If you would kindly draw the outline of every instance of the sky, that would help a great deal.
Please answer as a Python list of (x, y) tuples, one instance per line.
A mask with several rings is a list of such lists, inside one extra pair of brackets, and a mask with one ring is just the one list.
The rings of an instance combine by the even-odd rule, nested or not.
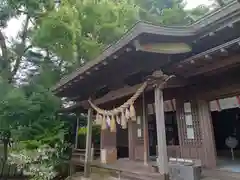
[[(22, 24), (22, 22), (21, 17), (19, 21), (19, 19), (14, 19), (10, 20), (7, 27), (4, 31), (4, 34), (9, 38), (14, 38), (16, 37), (19, 30)], [(187, 4), (186, 9), (190, 9), (202, 4), (210, 5), (211, 4), (211, 0), (186, 0)]]

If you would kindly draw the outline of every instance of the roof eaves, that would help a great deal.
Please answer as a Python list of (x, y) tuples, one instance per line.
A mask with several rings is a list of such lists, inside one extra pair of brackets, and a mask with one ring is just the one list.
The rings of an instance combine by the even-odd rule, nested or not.
[(121, 49), (121, 48), (132, 40), (140, 34), (140, 24), (139, 22), (135, 24), (134, 25), (134, 26), (121, 37), (117, 42), (109, 46), (103, 51), (101, 55), (98, 56), (98, 57), (84, 65), (79, 68), (72, 73), (68, 75), (63, 77), (56, 86), (51, 89), (54, 90), (55, 90), (68, 82), (72, 80), (79, 75), (85, 72), (90, 68), (100, 63), (112, 54)]
[(179, 36), (177, 37), (184, 36), (192, 36), (196, 35), (196, 30), (195, 30), (192, 28), (188, 28), (185, 26), (167, 27), (156, 25), (150, 24), (152, 23), (145, 23), (141, 22), (141, 28), (143, 33), (154, 34), (168, 36)]
[(156, 34), (168, 36), (192, 36), (196, 34), (195, 30), (191, 28), (185, 28), (184, 26), (180, 27), (164, 27), (156, 25), (150, 24), (152, 23), (147, 23), (139, 21), (128, 31), (115, 43), (109, 46), (104, 50), (102, 54), (95, 59), (89, 62), (83, 66), (79, 68), (69, 75), (66, 76), (62, 78), (56, 86), (51, 89), (55, 90), (70, 81), (77, 77), (78, 75), (82, 74), (92, 67), (100, 63), (111, 55), (119, 50), (137, 37), (141, 34), (144, 33), (152, 34)]

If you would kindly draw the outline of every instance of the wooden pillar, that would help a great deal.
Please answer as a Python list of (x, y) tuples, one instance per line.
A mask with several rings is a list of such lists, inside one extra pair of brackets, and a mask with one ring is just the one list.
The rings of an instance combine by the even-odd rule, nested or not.
[(131, 160), (135, 160), (135, 140), (133, 132), (134, 132), (134, 125), (132, 121), (130, 119), (128, 122), (128, 139), (129, 159)]
[(142, 112), (143, 118), (143, 127), (144, 143), (144, 164), (147, 165), (148, 165), (149, 155), (149, 140), (148, 127), (148, 123), (147, 118), (145, 98), (145, 94), (143, 93), (142, 99), (143, 99), (142, 103), (143, 113)]
[(183, 113), (184, 115), (183, 108), (183, 100), (181, 99), (176, 99), (176, 116), (177, 120), (178, 134), (179, 144), (180, 150), (180, 154), (178, 158), (182, 158), (182, 154), (184, 145), (185, 134), (184, 129), (184, 117)]
[(214, 138), (212, 121), (210, 111), (209, 105), (208, 101), (202, 100), (198, 100), (198, 115), (200, 123), (202, 138), (202, 146), (204, 158), (204, 165), (208, 168), (215, 168), (216, 166), (216, 153), (215, 142)]
[(77, 120), (76, 125), (76, 129), (75, 142), (75, 149), (77, 149), (78, 145), (78, 136), (79, 122), (79, 117), (77, 114), (77, 118), (76, 122)]
[(164, 109), (163, 92), (161, 88), (162, 87), (156, 86), (154, 91), (155, 95), (155, 107), (156, 117), (157, 135), (158, 156), (157, 163), (158, 161), (159, 171), (162, 176), (163, 174), (163, 176), (165, 180), (169, 179), (168, 162), (167, 152), (166, 135), (165, 128)]
[(84, 172), (84, 178), (89, 178), (90, 176), (90, 166), (91, 156), (91, 152), (92, 136), (92, 108), (89, 108), (88, 111), (87, 128), (86, 145), (85, 155)]

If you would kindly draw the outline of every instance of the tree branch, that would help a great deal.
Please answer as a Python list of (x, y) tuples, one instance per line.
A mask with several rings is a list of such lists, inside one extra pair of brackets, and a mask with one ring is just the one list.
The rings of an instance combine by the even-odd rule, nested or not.
[(28, 27), (30, 20), (30, 16), (28, 15), (27, 14), (26, 18), (22, 33), (21, 40), (21, 42), (19, 46), (20, 48), (20, 50), (17, 56), (16, 61), (13, 68), (11, 75), (9, 78), (9, 83), (12, 83), (13, 79), (17, 72), (20, 66), (22, 58), (26, 50), (25, 48), (26, 44), (27, 34)]
[(0, 31), (0, 46), (2, 53), (2, 55), (4, 63), (2, 68), (6, 68), (8, 61), (7, 63), (8, 59), (8, 53), (7, 49), (6, 42), (5, 38), (1, 30)]

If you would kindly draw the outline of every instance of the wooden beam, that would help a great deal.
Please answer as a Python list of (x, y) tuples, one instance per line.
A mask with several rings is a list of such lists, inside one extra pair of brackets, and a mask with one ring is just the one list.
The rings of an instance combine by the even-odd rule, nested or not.
[(157, 86), (156, 87), (154, 91), (155, 97), (155, 105), (156, 117), (157, 135), (157, 145), (158, 155), (157, 162), (159, 167), (159, 171), (160, 173), (164, 178), (164, 180), (168, 180), (169, 178), (168, 161), (167, 150), (166, 137), (165, 126), (164, 109), (163, 92), (161, 87)]
[[(102, 105), (106, 103), (120, 99), (133, 95), (141, 85), (142, 84), (137, 84), (139, 85), (131, 86), (127, 86), (123, 88), (115, 90), (116, 91), (111, 91), (107, 94), (102, 97), (95, 100), (94, 103), (94, 104), (98, 105)], [(61, 112), (72, 112), (76, 111), (80, 106), (83, 110), (80, 112), (87, 112), (85, 111), (89, 108), (89, 104), (87, 100), (82, 101), (76, 103), (76, 104), (67, 108), (62, 109)], [(180, 80), (180, 81), (176, 80), (176, 81), (173, 79), (168, 82), (168, 84), (166, 84), (165, 88), (171, 88), (183, 87), (187, 85), (188, 83), (189, 82), (185, 81)], [(167, 91), (166, 96), (163, 98), (166, 98), (166, 100), (171, 100), (167, 98), (172, 98), (172, 91), (174, 89), (171, 89), (171, 92)], [(144, 91), (147, 92), (148, 92), (154, 89), (152, 88), (154, 87), (150, 86)], [(176, 82), (178, 81), (178, 85), (171, 85), (174, 81)], [(170, 95), (171, 93), (171, 97)]]
[[(209, 62), (205, 60), (210, 60), (214, 58), (211, 56), (215, 56), (219, 54), (219, 52), (220, 50), (220, 53), (224, 48), (225, 50), (239, 43), (240, 41), (240, 37), (235, 39), (220, 45), (206, 51), (200, 53), (196, 55), (190, 57), (184, 60), (179, 62), (180, 63), (176, 63), (171, 66), (167, 68), (168, 72), (175, 72), (179, 74), (184, 73), (193, 67), (193, 65), (191, 62), (194, 60), (195, 63), (194, 64), (196, 65), (200, 63), (205, 64), (203, 63)], [(193, 70), (196, 71), (196, 69)]]
[(219, 59), (215, 59), (211, 60), (211, 64), (209, 64), (209, 60), (205, 65), (201, 65), (203, 66), (199, 68), (192, 67), (191, 71), (187, 71), (189, 72), (187, 73), (182, 72), (184, 73), (182, 75), (185, 77), (195, 76), (206, 73), (216, 71), (219, 69), (223, 68), (227, 66), (235, 65), (239, 63), (240, 63), (240, 56), (238, 55), (239, 56), (227, 57), (229, 58), (225, 57), (226, 58), (219, 57)]
[(88, 111), (88, 119), (87, 128), (86, 145), (85, 155), (84, 170), (84, 178), (89, 178), (90, 176), (90, 169), (91, 153), (92, 137), (92, 115), (93, 111), (92, 108), (89, 108)]
[(143, 117), (143, 125), (144, 141), (144, 165), (148, 165), (149, 155), (149, 140), (148, 127), (148, 123), (146, 109), (147, 111), (145, 99), (145, 94), (143, 91), (142, 101)]
[(232, 69), (229, 69), (220, 73), (221, 74), (216, 74), (212, 76), (200, 76), (194, 77), (188, 81), (194, 82), (194, 84), (188, 86), (182, 89), (183, 91), (182, 93), (184, 96), (185, 92), (188, 92), (188, 96), (191, 96), (193, 99), (196, 95), (200, 98), (209, 100), (209, 101), (228, 96), (234, 96), (239, 95), (240, 91), (240, 84), (238, 78), (240, 74), (239, 71), (240, 66), (238, 66)]
[[(137, 90), (142, 84), (136, 84), (138, 85), (130, 86), (126, 86), (122, 88), (115, 90), (111, 91), (102, 97), (95, 100), (94, 103), (99, 105), (108, 102), (125, 97), (129, 96), (135, 93)], [(185, 79), (176, 77), (177, 78), (173, 78), (167, 82), (167, 83), (164, 87), (165, 89), (169, 88), (173, 88), (182, 87), (186, 86), (188, 83)], [(87, 105), (88, 103), (85, 101), (81, 101), (81, 106), (83, 107)], [(153, 90), (153, 88), (154, 87), (150, 86), (145, 90), (148, 91)]]
[(219, 50), (224, 49), (226, 49), (236, 44), (240, 41), (240, 37), (239, 37), (235, 39), (220, 45), (212, 48), (213, 49), (207, 49), (209, 50), (200, 53), (184, 60), (185, 61), (181, 61), (182, 64), (188, 64), (191, 60), (202, 59), (204, 57), (209, 56), (213, 54), (215, 54), (219, 52)]

